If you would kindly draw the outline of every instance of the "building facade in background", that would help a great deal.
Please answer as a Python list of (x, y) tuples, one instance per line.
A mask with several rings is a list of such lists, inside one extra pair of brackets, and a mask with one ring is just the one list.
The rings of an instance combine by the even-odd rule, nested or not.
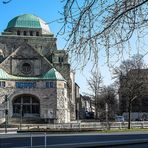
[(0, 37), (0, 102), (0, 106), (1, 110), (8, 110), (8, 114), (9, 118), (16, 117), (20, 118), (20, 116), (24, 118), (41, 119), (47, 119), (49, 122), (62, 123), (70, 122), (71, 120), (75, 120), (75, 83), (74, 74), (75, 73), (71, 72), (70, 65), (68, 62), (68, 54), (63, 50), (57, 50), (56, 39), (53, 34), (50, 30), (46, 22), (45, 22), (37, 16), (30, 14), (25, 14), (16, 17), (9, 21), (6, 29), (2, 33)]
[(122, 115), (123, 113), (126, 119), (128, 118), (129, 104), (130, 102), (131, 104), (131, 119), (134, 120), (148, 120), (148, 69), (132, 69), (125, 75), (127, 76), (121, 76), (120, 79), (119, 99), (119, 109)]

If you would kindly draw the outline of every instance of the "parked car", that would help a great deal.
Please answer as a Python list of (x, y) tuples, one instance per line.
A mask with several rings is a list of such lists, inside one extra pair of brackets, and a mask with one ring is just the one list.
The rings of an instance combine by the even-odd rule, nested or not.
[(115, 119), (116, 122), (124, 122), (125, 121), (124, 116), (116, 116)]

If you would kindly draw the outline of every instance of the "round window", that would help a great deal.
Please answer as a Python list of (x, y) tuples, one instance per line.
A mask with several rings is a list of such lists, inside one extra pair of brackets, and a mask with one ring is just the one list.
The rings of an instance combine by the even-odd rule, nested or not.
[(21, 69), (22, 72), (26, 74), (31, 73), (31, 65), (28, 63), (23, 63)]

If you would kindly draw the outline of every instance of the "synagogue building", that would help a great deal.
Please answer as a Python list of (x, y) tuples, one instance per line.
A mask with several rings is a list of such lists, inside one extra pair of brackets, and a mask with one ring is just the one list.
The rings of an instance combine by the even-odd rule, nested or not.
[(0, 107), (1, 111), (7, 109), (9, 118), (19, 118), (21, 117), (26, 120), (30, 118), (35, 120), (38, 119), (45, 119), (50, 122), (59, 123), (66, 123), (75, 120), (75, 84), (74, 73), (71, 72), (70, 64), (68, 62), (68, 55), (65, 50), (58, 50), (57, 48), (56, 39), (51, 31), (48, 26), (47, 23), (37, 16), (30, 14), (26, 14), (15, 17), (9, 21), (7, 26), (5, 30), (1, 33), (0, 38)]

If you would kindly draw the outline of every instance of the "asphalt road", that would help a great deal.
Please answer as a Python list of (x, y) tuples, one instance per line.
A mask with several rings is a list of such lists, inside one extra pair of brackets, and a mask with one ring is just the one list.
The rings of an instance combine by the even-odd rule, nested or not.
[[(113, 134), (98, 134), (94, 133), (90, 134), (91, 133), (87, 133), (85, 134), (47, 134), (46, 136), (43, 134), (20, 134), (4, 135), (0, 135), (0, 148), (16, 148), (20, 147), (25, 148), (29, 147), (28, 148), (32, 145), (32, 147), (36, 147), (40, 148), (45, 147), (45, 142), (47, 146), (48, 144), (47, 148), (53, 148), (57, 147), (58, 148), (62, 148), (83, 147), (105, 147), (116, 148), (114, 147), (121, 148), (144, 148), (148, 148), (148, 133), (137, 133), (133, 134), (128, 133), (128, 134), (123, 133)], [(143, 140), (144, 142), (145, 143), (137, 144), (139, 143), (125, 145), (121, 145), (121, 143), (125, 143), (129, 141), (133, 141), (136, 142), (140, 141)], [(114, 143), (119, 143), (118, 147), (117, 144), (115, 147)], [(112, 145), (108, 146), (106, 146), (110, 143)], [(96, 144), (98, 144), (101, 146), (96, 146)]]

